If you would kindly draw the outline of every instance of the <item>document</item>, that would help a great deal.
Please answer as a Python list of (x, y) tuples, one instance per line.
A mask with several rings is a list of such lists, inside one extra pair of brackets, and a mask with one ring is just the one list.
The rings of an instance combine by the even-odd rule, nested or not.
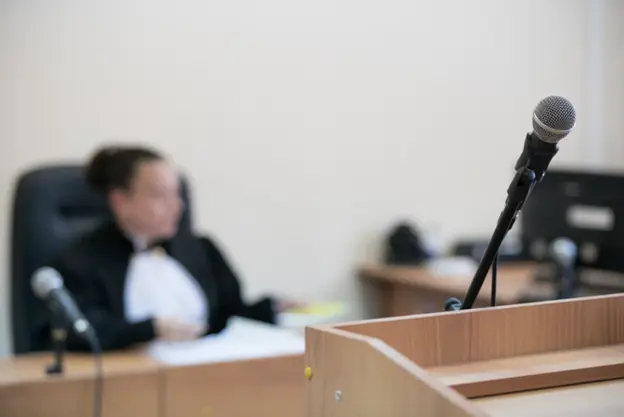
[(301, 354), (305, 352), (305, 337), (290, 330), (247, 319), (235, 317), (230, 320), (227, 328), (218, 334), (210, 335), (194, 341), (182, 342), (155, 341), (148, 348), (148, 354), (160, 362), (171, 365), (187, 365), (222, 362)]
[(467, 257), (461, 257), (441, 257), (428, 261), (426, 265), (429, 271), (430, 271), (435, 275), (447, 278), (454, 277), (462, 279), (470, 279), (476, 271), (478, 264), (474, 259)]

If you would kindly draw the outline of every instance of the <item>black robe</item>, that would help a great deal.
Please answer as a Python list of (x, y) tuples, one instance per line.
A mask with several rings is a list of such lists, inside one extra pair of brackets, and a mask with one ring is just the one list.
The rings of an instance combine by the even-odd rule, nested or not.
[[(106, 225), (81, 239), (64, 252), (51, 266), (59, 271), (69, 292), (73, 295), (78, 305), (97, 333), (103, 350), (121, 349), (140, 343), (151, 341), (156, 337), (153, 319), (130, 324), (125, 318), (124, 295), (127, 271), (134, 250), (132, 244), (114, 223)], [(197, 281), (208, 301), (209, 308), (208, 333), (217, 333), (225, 328), (230, 317), (239, 316), (270, 323), (275, 323), (274, 302), (267, 297), (253, 304), (247, 304), (243, 301), (239, 282), (223, 255), (210, 239), (196, 236), (189, 231), (181, 230), (174, 238), (159, 245), (173, 258), (180, 262)], [(84, 350), (89, 347), (81, 339), (70, 333), (66, 347), (71, 350)], [(44, 346), (49, 346), (49, 325), (41, 325), (36, 336)], [(158, 285), (157, 277), (153, 285)]]

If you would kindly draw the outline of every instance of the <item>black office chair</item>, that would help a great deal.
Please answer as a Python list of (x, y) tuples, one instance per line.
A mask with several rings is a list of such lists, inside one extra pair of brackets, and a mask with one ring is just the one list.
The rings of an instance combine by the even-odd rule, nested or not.
[[(26, 172), (18, 178), (14, 195), (12, 219), (11, 244), (11, 316), (14, 355), (45, 349), (33, 337), (36, 317), (40, 317), (41, 309), (45, 308), (32, 292), (30, 282), (33, 272), (57, 256), (73, 240), (86, 233), (93, 230), (112, 217), (105, 198), (87, 185), (84, 178), (83, 167), (75, 165), (40, 167)], [(190, 201), (187, 183), (183, 180), (183, 197), (187, 208), (183, 216), (181, 228), (191, 227)]]

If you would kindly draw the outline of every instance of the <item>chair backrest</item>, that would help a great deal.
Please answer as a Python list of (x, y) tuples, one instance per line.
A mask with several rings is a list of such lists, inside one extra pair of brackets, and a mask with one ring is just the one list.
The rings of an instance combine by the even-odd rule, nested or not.
[[(35, 312), (41, 305), (32, 292), (30, 284), (31, 276), (36, 269), (51, 261), (75, 239), (93, 230), (106, 221), (111, 220), (111, 214), (105, 197), (93, 189), (86, 183), (82, 166), (74, 165), (40, 167), (26, 172), (18, 178), (14, 195), (12, 219), (11, 244), (11, 317), (14, 354), (19, 354), (41, 349), (32, 340)], [(187, 184), (183, 180), (183, 197), (187, 206), (182, 221), (182, 227), (191, 227), (189, 194)]]

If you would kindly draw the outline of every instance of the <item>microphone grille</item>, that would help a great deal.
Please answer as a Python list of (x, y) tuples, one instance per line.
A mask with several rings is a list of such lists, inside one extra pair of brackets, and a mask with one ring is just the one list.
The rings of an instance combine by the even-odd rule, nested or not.
[(63, 281), (59, 272), (52, 268), (48, 267), (43, 267), (34, 272), (31, 282), (31, 287), (36, 296), (40, 298), (46, 298), (50, 292), (63, 287)]
[(548, 96), (540, 101), (534, 110), (533, 119), (533, 128), (536, 135), (543, 141), (549, 143), (556, 143), (562, 139), (570, 133), (574, 126), (576, 121), (576, 112), (572, 103), (564, 97), (558, 96)]

